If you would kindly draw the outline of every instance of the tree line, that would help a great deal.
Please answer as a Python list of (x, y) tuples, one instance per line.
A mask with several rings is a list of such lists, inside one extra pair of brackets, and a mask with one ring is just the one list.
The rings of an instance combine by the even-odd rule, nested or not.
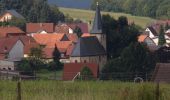
[[(155, 54), (148, 49), (146, 44), (142, 43), (140, 43), (137, 41), (139, 34), (140, 36), (138, 28), (133, 22), (130, 26), (128, 23), (128, 19), (126, 17), (122, 16), (117, 19), (119, 20), (117, 20), (113, 18), (109, 15), (104, 15), (102, 16), (103, 28), (103, 34), (104, 32), (107, 36), (107, 52), (108, 60), (107, 64), (103, 67), (102, 71), (103, 75), (106, 73), (125, 73), (130, 73), (132, 72), (136, 74), (145, 73), (149, 73), (153, 72), (154, 68), (156, 63)], [(108, 77), (107, 75), (105, 76), (100, 76), (103, 77)]]
[(148, 16), (153, 18), (162, 19), (166, 19), (170, 18), (170, 4), (169, 0), (99, 0), (93, 0), (93, 2), (91, 6), (91, 9), (95, 9), (96, 5), (96, 2), (98, 1), (100, 4), (102, 10), (107, 11), (122, 12), (129, 13), (133, 15), (140, 16)]
[(0, 11), (1, 13), (5, 11), (6, 10), (14, 9), (15, 10), (19, 13), (25, 17), (26, 21), (31, 22), (52, 22), (57, 23), (59, 21), (64, 21), (65, 17), (63, 13), (59, 11), (59, 9), (55, 6), (51, 6), (48, 4), (48, 0), (0, 0)]

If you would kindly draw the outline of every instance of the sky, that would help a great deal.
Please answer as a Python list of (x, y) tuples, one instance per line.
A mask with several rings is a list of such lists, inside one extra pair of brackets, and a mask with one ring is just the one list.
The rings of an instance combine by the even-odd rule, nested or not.
[(55, 4), (60, 7), (74, 8), (86, 9), (90, 9), (90, 7), (92, 0), (48, 0), (50, 4)]

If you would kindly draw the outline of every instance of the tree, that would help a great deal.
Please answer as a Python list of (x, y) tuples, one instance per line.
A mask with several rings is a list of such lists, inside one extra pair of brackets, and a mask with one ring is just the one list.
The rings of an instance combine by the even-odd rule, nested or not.
[(160, 29), (159, 38), (158, 45), (162, 46), (166, 43), (164, 30), (163, 26), (161, 25)]
[(81, 77), (80, 75), (81, 79), (85, 80), (89, 80), (93, 79), (93, 74), (90, 68), (86, 66), (84, 67), (83, 67), (80, 73)]
[(43, 57), (43, 52), (41, 47), (34, 47), (36, 48), (31, 48), (31, 51), (28, 59), (29, 59), (30, 64), (32, 69), (34, 72), (34, 74), (36, 70), (37, 71), (44, 68), (45, 66), (44, 60), (42, 59)]
[(107, 36), (107, 53), (108, 53), (107, 55), (109, 59), (113, 59), (120, 56), (120, 55), (124, 48), (128, 46), (131, 42), (135, 42), (137, 41), (138, 33), (139, 33), (137, 28), (135, 24), (129, 25), (128, 24), (127, 18), (122, 16), (118, 19), (120, 20), (116, 20), (109, 15), (103, 15), (102, 18), (103, 34), (104, 32)]
[(52, 71), (54, 71), (61, 70), (63, 67), (63, 65), (60, 61), (61, 55), (58, 49), (56, 43), (55, 46), (52, 56), (53, 54), (53, 61), (49, 62), (48, 65), (48, 69)]
[[(145, 73), (149, 73), (148, 74), (152, 72), (153, 71), (156, 64), (156, 60), (154, 55), (148, 50), (145, 44), (141, 44), (137, 42), (133, 43), (132, 43), (127, 47), (123, 50), (120, 56), (107, 62), (107, 64), (103, 67), (102, 72), (104, 76), (102, 77), (108, 77), (109, 73), (132, 73), (136, 74), (145, 75)], [(103, 73), (107, 73), (106, 75)], [(114, 77), (116, 76), (112, 76), (110, 77)], [(123, 77), (125, 77), (124, 75)]]
[(59, 61), (61, 57), (61, 56), (56, 44), (55, 43), (55, 47), (52, 55), (53, 55), (53, 61), (57, 63), (61, 61)]
[(74, 30), (74, 34), (75, 32), (79, 38), (80, 38), (83, 33), (82, 32), (81, 28), (77, 26), (76, 26)]

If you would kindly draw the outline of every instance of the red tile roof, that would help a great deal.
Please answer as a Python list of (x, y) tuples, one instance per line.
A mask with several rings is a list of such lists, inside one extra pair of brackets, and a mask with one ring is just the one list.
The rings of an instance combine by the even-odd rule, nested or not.
[(19, 39), (23, 42), (24, 46), (24, 54), (29, 54), (30, 53), (30, 49), (34, 47), (38, 47), (39, 45), (34, 39), (33, 37), (29, 36), (18, 36)]
[(36, 33), (41, 30), (43, 30), (47, 32), (48, 33), (53, 33), (54, 31), (54, 24), (52, 23), (27, 23), (26, 26), (26, 32), (29, 33)]
[(49, 59), (50, 59), (54, 56), (53, 55), (54, 48), (45, 48), (43, 49), (44, 57), (44, 58)]
[(71, 46), (70, 44), (68, 48), (67, 49), (66, 54), (67, 56), (71, 56), (71, 54), (75, 46), (73, 43)]
[(0, 53), (5, 54), (3, 53), (8, 53), (19, 39), (16, 37), (12, 37), (10, 38), (1, 38), (0, 41)]
[(88, 33), (88, 24), (86, 23), (73, 23), (71, 24), (60, 24), (55, 26), (55, 32), (60, 33), (69, 33), (69, 28), (71, 28), (74, 32), (74, 30), (76, 27), (77, 26), (80, 28), (83, 33)]
[(89, 33), (83, 33), (81, 37), (88, 37), (92, 35)]
[(76, 27), (77, 25), (80, 29), (81, 27), (81, 31), (84, 33), (88, 33), (88, 24), (86, 23), (74, 23), (72, 24), (67, 24), (70, 28), (74, 30)]
[(75, 34), (67, 34), (68, 39), (73, 42), (77, 42), (78, 38), (79, 37)]
[(43, 45), (46, 44), (53, 42), (56, 42), (61, 40), (61, 39), (64, 35), (65, 34), (61, 34), (55, 33), (57, 34), (34, 34), (33, 37), (38, 43)]
[(148, 36), (149, 35), (145, 35), (143, 34), (138, 37), (138, 42), (144, 42), (145, 40)]
[(64, 80), (72, 80), (76, 75), (76, 74), (82, 70), (82, 68), (86, 66), (90, 68), (93, 73), (94, 78), (97, 78), (98, 76), (98, 64), (90, 63), (66, 63), (68, 64), (64, 64), (63, 81)]
[(21, 35), (25, 35), (25, 32), (20, 29), (20, 28), (12, 26), (13, 27), (8, 26), (10, 27), (0, 27), (0, 37), (7, 37), (9, 35), (15, 35), (13, 36), (20, 34)]
[(55, 32), (58, 33), (69, 33), (69, 26), (65, 25), (67, 24), (63, 24), (61, 25), (56, 25), (55, 28)]

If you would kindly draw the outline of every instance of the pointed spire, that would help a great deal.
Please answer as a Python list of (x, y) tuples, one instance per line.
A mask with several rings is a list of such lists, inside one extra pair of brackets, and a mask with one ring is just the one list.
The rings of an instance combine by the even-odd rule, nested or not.
[(101, 16), (99, 3), (97, 1), (96, 6), (96, 10), (94, 19), (93, 26), (91, 32), (92, 33), (98, 33), (96, 34), (101, 33), (102, 33), (102, 20)]

